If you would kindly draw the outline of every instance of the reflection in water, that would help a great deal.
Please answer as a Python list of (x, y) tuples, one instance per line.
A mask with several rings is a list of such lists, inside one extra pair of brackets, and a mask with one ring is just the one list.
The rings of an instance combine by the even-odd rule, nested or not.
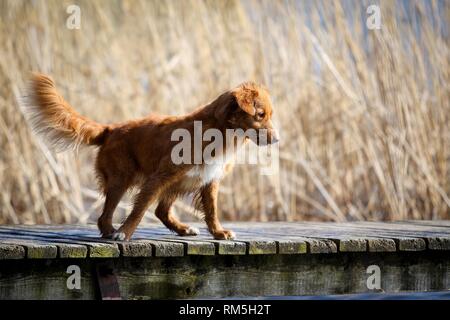
[(252, 299), (275, 300), (450, 300), (450, 291), (444, 291), (442, 292), (414, 292), (392, 293), (371, 293), (355, 294), (333, 295), (311, 296), (277, 296), (255, 297), (231, 297), (228, 299)]

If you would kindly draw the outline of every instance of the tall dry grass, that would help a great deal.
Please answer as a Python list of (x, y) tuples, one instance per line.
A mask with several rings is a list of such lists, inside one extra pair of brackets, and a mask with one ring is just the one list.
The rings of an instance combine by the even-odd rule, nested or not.
[[(365, 25), (366, 7), (374, 1), (174, 1), (16, 1), (0, 0), (0, 223), (42, 223), (85, 222), (95, 220), (103, 202), (95, 190), (92, 165), (93, 150), (82, 150), (77, 156), (73, 153), (54, 154), (31, 133), (18, 106), (18, 98), (30, 71), (37, 70), (52, 75), (65, 97), (84, 115), (105, 122), (134, 118), (152, 112), (179, 114), (211, 100), (223, 90), (250, 78), (265, 83), (271, 90), (275, 106), (275, 118), (282, 134), (280, 170), (272, 176), (259, 175), (257, 166), (239, 166), (224, 180), (220, 195), (220, 207), (225, 218), (233, 220), (346, 220), (425, 219), (450, 218), (450, 162), (449, 25), (450, 5), (445, 1), (381, 1), (381, 30), (368, 31)], [(81, 6), (81, 30), (66, 29), (66, 7), (74, 2)], [(190, 210), (189, 202), (179, 201), (176, 207), (178, 215)], [(117, 219), (122, 219), (128, 206), (125, 200), (121, 205)]]

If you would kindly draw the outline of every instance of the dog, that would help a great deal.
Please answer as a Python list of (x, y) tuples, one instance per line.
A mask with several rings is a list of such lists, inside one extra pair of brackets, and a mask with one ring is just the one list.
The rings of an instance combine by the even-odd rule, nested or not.
[[(97, 224), (102, 237), (119, 241), (130, 240), (147, 209), (153, 202), (158, 201), (155, 214), (167, 228), (182, 236), (196, 236), (200, 231), (181, 222), (171, 212), (171, 206), (178, 196), (194, 193), (195, 205), (202, 213), (209, 231), (215, 239), (222, 240), (235, 239), (234, 231), (224, 229), (219, 221), (217, 203), (219, 184), (224, 175), (231, 170), (232, 161), (228, 161), (229, 145), (225, 145), (221, 155), (226, 155), (226, 162), (202, 163), (198, 164), (188, 163), (175, 164), (172, 158), (177, 141), (173, 141), (172, 133), (178, 129), (195, 135), (195, 123), (202, 123), (202, 134), (209, 129), (217, 130), (225, 135), (226, 130), (253, 130), (259, 134), (255, 136), (235, 135), (232, 145), (240, 145), (250, 139), (258, 145), (277, 143), (279, 138), (271, 120), (273, 110), (269, 92), (264, 86), (251, 82), (247, 82), (223, 93), (210, 103), (182, 116), (165, 116), (152, 114), (144, 118), (115, 124), (100, 124), (77, 113), (58, 92), (52, 79), (44, 74), (33, 74), (22, 103), (23, 111), (35, 132), (44, 136), (49, 144), (61, 150), (82, 145), (98, 147), (95, 170), (101, 192), (105, 195), (103, 210)], [(132, 187), (137, 187), (138, 191), (134, 199), (132, 211), (117, 230), (113, 226), (112, 222), (115, 209), (123, 195)], [(266, 132), (266, 140), (260, 139), (259, 132)], [(205, 149), (206, 145), (203, 141), (200, 148)]]

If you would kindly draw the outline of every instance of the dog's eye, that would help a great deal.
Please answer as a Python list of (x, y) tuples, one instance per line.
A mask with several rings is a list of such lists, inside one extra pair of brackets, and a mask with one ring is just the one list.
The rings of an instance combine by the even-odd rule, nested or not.
[(262, 119), (263, 117), (264, 119), (265, 113), (266, 112), (262, 111), (257, 113), (258, 118)]

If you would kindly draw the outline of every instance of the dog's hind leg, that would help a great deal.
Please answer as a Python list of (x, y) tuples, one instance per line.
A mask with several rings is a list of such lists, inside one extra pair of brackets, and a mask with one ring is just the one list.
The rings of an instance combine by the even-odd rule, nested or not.
[(109, 186), (106, 191), (106, 197), (103, 209), (102, 214), (99, 218), (97, 224), (101, 234), (105, 238), (110, 238), (114, 234), (115, 230), (112, 224), (113, 215), (116, 208), (122, 197), (127, 190), (127, 186), (124, 184), (118, 184), (113, 186)]
[(194, 236), (199, 234), (199, 230), (197, 228), (191, 227), (187, 225), (182, 223), (173, 215), (171, 211), (171, 207), (177, 196), (172, 194), (168, 194), (161, 198), (157, 207), (155, 211), (155, 214), (167, 228), (175, 232), (181, 236)]
[[(159, 197), (160, 193), (176, 179), (177, 173), (171, 173), (165, 171), (161, 174), (156, 173), (152, 175), (145, 181), (135, 199), (132, 211), (119, 229), (114, 233), (113, 238), (115, 240), (129, 240), (140, 222), (149, 206)], [(181, 173), (182, 173), (181, 169), (178, 173)]]

